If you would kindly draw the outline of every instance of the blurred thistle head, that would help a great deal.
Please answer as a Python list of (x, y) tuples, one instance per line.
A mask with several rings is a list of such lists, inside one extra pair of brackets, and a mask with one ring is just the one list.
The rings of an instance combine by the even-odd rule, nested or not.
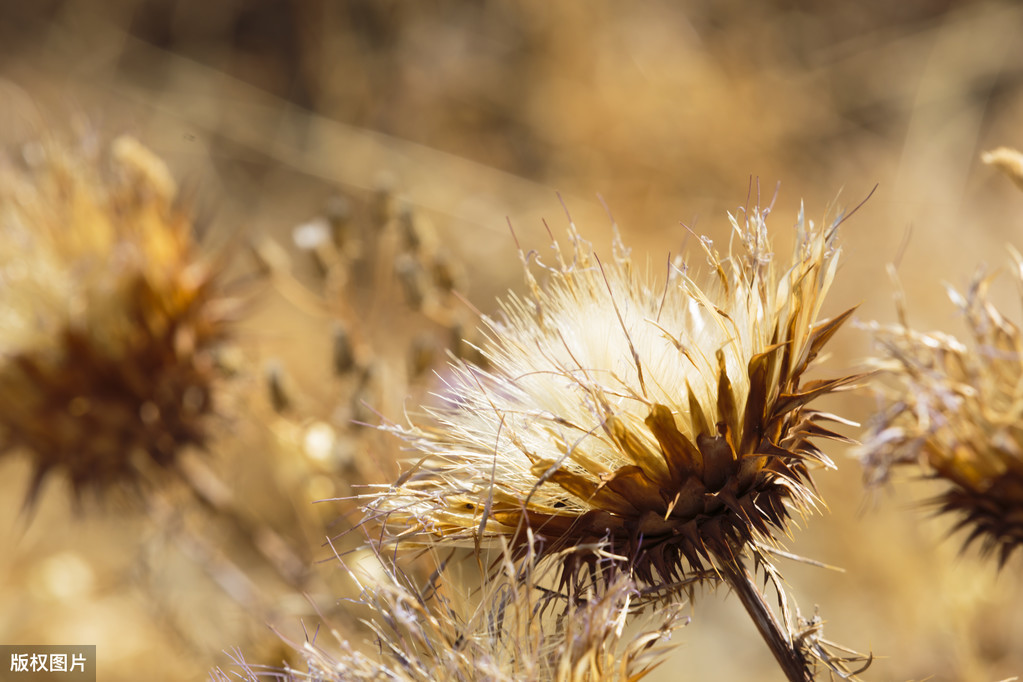
[[(983, 555), (997, 553), (1001, 565), (1023, 541), (1023, 341), (1019, 327), (1004, 317), (989, 300), (989, 289), (995, 277), (978, 273), (965, 295), (949, 289), (949, 296), (962, 313), (972, 337), (972, 344), (940, 332), (921, 333), (910, 328), (900, 307), (900, 325), (890, 326), (871, 325), (883, 355), (874, 362), (893, 380), (884, 393), (885, 407), (875, 418), (860, 449), (869, 482), (876, 484), (887, 481), (894, 467), (907, 467), (949, 485), (933, 502), (938, 512), (959, 517), (955, 528), (969, 531), (963, 547), (979, 541)], [(1014, 250), (1012, 274), (1018, 286), (1023, 286), (1023, 260)]]
[(482, 349), (490, 371), (463, 364), (453, 368), (445, 394), (449, 404), (433, 410), (430, 423), (396, 431), (422, 453), (422, 459), (394, 485), (381, 489), (367, 505), (369, 518), (381, 518), (392, 542), (421, 540), (477, 546), (489, 538), (506, 535), (515, 543), (539, 542), (541, 553), (564, 557), (566, 579), (587, 566), (608, 570), (626, 560), (642, 583), (666, 584), (703, 570), (709, 559), (736, 555), (786, 529), (791, 513), (811, 510), (817, 502), (809, 472), (816, 466), (834, 466), (812, 439), (842, 437), (821, 425), (840, 418), (807, 407), (818, 397), (855, 382), (855, 375), (803, 383), (803, 374), (852, 311), (822, 321), (822, 302), (835, 274), (839, 251), (835, 243), (838, 221), (821, 230), (799, 215), (791, 258), (778, 258), (771, 250), (765, 219), (769, 211), (757, 209), (733, 218), (729, 251), (722, 256), (708, 239), (700, 239), (698, 255), (709, 267), (698, 280), (682, 262), (671, 263), (666, 276), (638, 272), (624, 246), (616, 239), (611, 260), (603, 263), (572, 226), (567, 253), (555, 242), (553, 265), (523, 254), (543, 270), (545, 282), (540, 285), (527, 268), (528, 296), (507, 298), (501, 320), (487, 320), (488, 338)]
[(21, 450), (30, 455), (35, 470), (25, 504), (32, 504), (47, 473), (62, 470), (79, 498), (84, 489), (105, 490), (115, 483), (137, 481), (149, 464), (172, 468), (185, 445), (201, 446), (207, 441), (206, 420), (214, 410), (213, 393), (218, 373), (212, 350), (229, 334), (228, 313), (219, 292), (215, 266), (201, 261), (188, 212), (180, 204), (175, 183), (163, 162), (132, 138), (121, 137), (102, 150), (65, 146), (52, 139), (26, 147), (22, 159), (0, 165), (0, 277), (3, 281), (0, 303), (3, 334), (0, 344), (0, 456)]

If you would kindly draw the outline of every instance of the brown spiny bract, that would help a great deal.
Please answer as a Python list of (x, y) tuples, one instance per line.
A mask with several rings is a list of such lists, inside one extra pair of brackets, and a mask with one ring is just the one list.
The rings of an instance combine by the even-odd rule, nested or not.
[[(969, 531), (963, 547), (977, 541), (983, 554), (996, 553), (1001, 564), (1023, 543), (1023, 337), (1018, 327), (1002, 315), (987, 299), (993, 276), (977, 276), (965, 296), (950, 290), (950, 298), (962, 310), (973, 340), (968, 344), (941, 332), (920, 333), (905, 326), (873, 327), (884, 356), (875, 362), (894, 380), (886, 395), (887, 406), (874, 421), (861, 448), (869, 481), (877, 483), (887, 480), (893, 467), (907, 465), (949, 485), (935, 501), (939, 512), (958, 516), (957, 528)], [(1013, 275), (1017, 285), (1023, 284), (1023, 260), (1014, 252)]]
[(700, 282), (680, 263), (658, 276), (638, 271), (623, 244), (615, 242), (612, 258), (603, 263), (572, 227), (572, 248), (566, 252), (555, 243), (552, 263), (536, 258), (544, 272), (542, 285), (527, 271), (530, 294), (504, 301), (502, 320), (486, 320), (489, 338), (482, 348), (490, 370), (464, 364), (454, 367), (445, 392), (446, 404), (433, 410), (431, 422), (396, 431), (421, 453), (421, 461), (396, 484), (381, 488), (367, 505), (368, 517), (381, 519), (393, 542), (435, 541), (472, 547), (500, 535), (520, 542), (531, 533), (545, 552), (566, 556), (568, 576), (608, 555), (588, 550), (599, 545), (630, 564), (641, 582), (665, 584), (702, 569), (712, 557), (730, 556), (785, 529), (792, 510), (806, 511), (816, 504), (809, 471), (816, 465), (833, 466), (812, 439), (840, 437), (821, 424), (841, 419), (807, 407), (815, 398), (855, 382), (854, 376), (802, 382), (803, 374), (851, 312), (821, 320), (821, 306), (837, 268), (836, 224), (819, 230), (799, 216), (792, 258), (779, 258), (770, 250), (765, 211), (756, 210), (732, 224), (731, 248), (722, 257), (705, 238), (695, 259), (708, 263)]
[(182, 447), (206, 443), (206, 420), (214, 410), (213, 391), (218, 375), (213, 350), (228, 334), (227, 312), (211, 267), (200, 261), (189, 215), (178, 203), (176, 185), (162, 162), (132, 138), (119, 138), (100, 154), (63, 146), (52, 140), (27, 148), (24, 160), (0, 166), (0, 321), (0, 456), (21, 450), (30, 454), (35, 472), (26, 501), (31, 504), (48, 472), (63, 471), (78, 496), (86, 488), (102, 490), (115, 483), (136, 481), (148, 460), (162, 467), (173, 467)]

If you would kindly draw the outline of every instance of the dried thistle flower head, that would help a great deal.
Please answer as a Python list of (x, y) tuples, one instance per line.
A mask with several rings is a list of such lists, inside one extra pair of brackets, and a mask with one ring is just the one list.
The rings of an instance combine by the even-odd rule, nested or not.
[(764, 212), (758, 209), (731, 221), (733, 233), (729, 252), (722, 257), (706, 238), (700, 242), (710, 270), (700, 282), (682, 266), (672, 266), (666, 281), (637, 271), (622, 243), (616, 243), (611, 261), (603, 264), (572, 227), (572, 249), (565, 254), (555, 243), (554, 265), (544, 267), (546, 280), (542, 286), (528, 273), (529, 296), (512, 296), (503, 304), (504, 320), (487, 320), (489, 338), (482, 350), (492, 370), (463, 365), (454, 368), (446, 394), (449, 404), (434, 411), (432, 424), (396, 431), (425, 456), (395, 485), (383, 488), (368, 505), (368, 516), (382, 518), (393, 542), (439, 538), (439, 542), (472, 545), (500, 535), (522, 542), (528, 531), (539, 539), (542, 553), (565, 557), (567, 577), (599, 558), (586, 548), (601, 546), (628, 562), (640, 582), (665, 585), (702, 568), (709, 559), (731, 556), (785, 528), (792, 510), (805, 511), (816, 504), (809, 469), (833, 464), (811, 441), (812, 437), (841, 438), (820, 423), (838, 418), (807, 407), (813, 399), (854, 382), (857, 376), (803, 383), (802, 376), (851, 311), (822, 322), (820, 309), (837, 267), (836, 224), (819, 230), (800, 215), (792, 258), (779, 260), (770, 250)]
[[(965, 295), (949, 289), (950, 298), (962, 311), (973, 339), (970, 345), (942, 332), (922, 333), (909, 328), (900, 309), (900, 325), (887, 327), (872, 325), (883, 356), (874, 362), (895, 381), (886, 396), (886, 406), (874, 420), (860, 449), (870, 483), (878, 484), (888, 479), (892, 468), (908, 465), (950, 485), (935, 501), (938, 512), (960, 517), (956, 528), (969, 530), (964, 547), (978, 541), (984, 554), (997, 553), (1001, 565), (1023, 542), (1023, 339), (1019, 328), (1005, 317), (988, 301), (988, 291), (994, 277), (978, 274)], [(1015, 251), (1012, 272), (1017, 285), (1023, 285), (1023, 261)]]
[(206, 442), (205, 420), (214, 410), (212, 393), (218, 373), (212, 351), (229, 333), (227, 311), (221, 301), (213, 269), (200, 261), (188, 214), (178, 203), (176, 186), (164, 163), (135, 140), (122, 136), (101, 153), (63, 146), (52, 140), (26, 148), (24, 165), (13, 161), (0, 168), (0, 329), (0, 456), (21, 449), (30, 453), (36, 471), (25, 502), (31, 504), (48, 472), (64, 471), (78, 497), (85, 488), (103, 489), (119, 481), (137, 480), (145, 461), (170, 468), (183, 447)]
[[(636, 605), (643, 600), (634, 582), (624, 572), (608, 584), (565, 602), (541, 586), (551, 580), (544, 570), (530, 560), (515, 562), (507, 550), (503, 551), (498, 574), (472, 593), (468, 607), (444, 596), (446, 589), (432, 584), (423, 589), (398, 569), (382, 562), (372, 585), (363, 585), (354, 572), (348, 572), (362, 589), (359, 602), (371, 610), (365, 622), (376, 636), (371, 653), (338, 636), (339, 652), (332, 654), (326, 648), (307, 641), (300, 649), (309, 669), (272, 674), (282, 679), (330, 682), (345, 680), (399, 680), (403, 682), (434, 682), (441, 680), (512, 682), (523, 680), (570, 682), (636, 681), (645, 677), (660, 664), (671, 647), (665, 640), (687, 623), (680, 604), (638, 615)], [(255, 682), (267, 676), (242, 663), (245, 679)], [(238, 679), (218, 670), (214, 680)], [(638, 616), (642, 624), (625, 625)]]

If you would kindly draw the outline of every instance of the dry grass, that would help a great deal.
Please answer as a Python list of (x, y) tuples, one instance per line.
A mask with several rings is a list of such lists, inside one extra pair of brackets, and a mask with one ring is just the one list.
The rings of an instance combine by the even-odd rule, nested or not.
[[(581, 593), (560, 594), (552, 588), (558, 578), (554, 570), (541, 568), (529, 551), (516, 559), (506, 544), (492, 554), (495, 570), (482, 572), (473, 586), (459, 588), (456, 583), (437, 586), (436, 575), (421, 586), (397, 565), (379, 555), (355, 569), (345, 569), (360, 591), (351, 612), (362, 617), (375, 636), (374, 647), (355, 645), (333, 631), (336, 641), (321, 647), (313, 635), (297, 646), (305, 655), (305, 665), (282, 674), (283, 679), (324, 681), (389, 679), (410, 682), (436, 680), (507, 682), (525, 679), (564, 682), (588, 682), (644, 679), (665, 660), (670, 634), (686, 625), (680, 601), (653, 613), (649, 608), (649, 599), (624, 572), (605, 585), (593, 586)], [(245, 679), (256, 682), (260, 679), (260, 668), (242, 664)], [(238, 675), (218, 670), (213, 678), (221, 680), (238, 679)]]

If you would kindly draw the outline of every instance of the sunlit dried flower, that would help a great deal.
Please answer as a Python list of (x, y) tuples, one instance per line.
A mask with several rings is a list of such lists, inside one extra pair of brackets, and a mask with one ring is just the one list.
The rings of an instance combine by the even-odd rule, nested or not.
[[(636, 271), (625, 248), (616, 242), (612, 261), (603, 264), (571, 227), (572, 251), (565, 255), (555, 243), (555, 262), (543, 287), (529, 274), (530, 296), (512, 296), (503, 304), (504, 320), (487, 320), (489, 339), (483, 350), (494, 371), (456, 366), (445, 395), (451, 404), (434, 411), (435, 424), (397, 431), (427, 457), (369, 504), (370, 513), (383, 519), (397, 541), (425, 534), (468, 545), (499, 535), (522, 538), (527, 527), (542, 541), (546, 553), (606, 542), (612, 552), (627, 559), (642, 582), (666, 584), (704, 566), (706, 561), (784, 530), (792, 508), (803, 512), (816, 504), (808, 468), (832, 463), (811, 441), (812, 437), (841, 438), (820, 424), (838, 418), (806, 407), (813, 399), (854, 382), (855, 376), (801, 383), (803, 373), (851, 312), (820, 322), (821, 305), (837, 268), (836, 225), (820, 231), (799, 217), (792, 260), (779, 263), (770, 250), (764, 212), (756, 210), (742, 223), (732, 217), (733, 243), (727, 256), (720, 256), (707, 239), (700, 241), (711, 271), (702, 285), (676, 264), (661, 283)], [(570, 563), (581, 560), (578, 552), (568, 554)]]
[[(636, 681), (648, 676), (672, 647), (665, 641), (688, 621), (679, 604), (640, 616), (646, 626), (626, 625), (627, 616), (633, 615), (640, 593), (626, 574), (620, 574), (610, 583), (589, 594), (551, 608), (550, 590), (541, 587), (551, 579), (531, 561), (514, 562), (505, 550), (498, 574), (470, 597), (471, 606), (461, 606), (431, 585), (423, 589), (398, 570), (382, 564), (372, 584), (363, 586), (360, 602), (371, 610), (366, 622), (377, 638), (370, 649), (358, 647), (338, 635), (335, 655), (311, 641), (300, 647), (308, 670), (270, 673), (289, 681), (339, 682), (343, 680), (396, 680), (404, 682), (436, 682), (440, 680), (512, 682), (523, 680), (570, 682)], [(266, 677), (252, 666), (242, 663), (244, 678), (254, 682)], [(213, 679), (238, 679), (218, 670)]]
[(757, 209), (731, 221), (733, 231), (728, 256), (720, 256), (707, 238), (700, 242), (711, 269), (703, 284), (682, 265), (672, 265), (664, 282), (636, 271), (625, 247), (616, 240), (612, 261), (604, 265), (571, 226), (572, 250), (566, 254), (554, 243), (554, 262), (542, 287), (528, 270), (529, 297), (512, 296), (503, 304), (504, 320), (486, 320), (490, 332), (482, 350), (492, 370), (465, 365), (454, 366), (445, 395), (449, 404), (434, 411), (432, 424), (394, 430), (424, 455), (396, 484), (381, 489), (367, 504), (368, 518), (383, 520), (385, 542), (476, 546), (501, 535), (518, 544), (536, 537), (540, 556), (562, 556), (566, 584), (585, 577), (584, 569), (608, 579), (626, 564), (640, 582), (666, 590), (711, 568), (735, 590), (790, 679), (807, 680), (813, 674), (786, 615), (784, 624), (772, 614), (742, 561), (750, 553), (767, 565), (762, 549), (786, 528), (791, 513), (812, 510), (816, 502), (809, 470), (815, 465), (834, 466), (812, 438), (844, 439), (821, 424), (842, 419), (807, 407), (817, 397), (853, 384), (860, 376), (802, 382), (803, 375), (852, 311), (821, 321), (821, 306), (837, 268), (836, 223), (819, 230), (799, 215), (791, 261), (778, 262), (771, 250), (765, 221), (768, 211)]
[[(949, 289), (950, 298), (962, 312), (973, 338), (970, 345), (941, 332), (922, 333), (909, 328), (901, 309), (899, 326), (872, 325), (884, 356), (875, 362), (895, 381), (886, 396), (886, 405), (871, 425), (861, 449), (870, 483), (887, 481), (893, 467), (909, 465), (950, 485), (935, 501), (938, 511), (960, 517), (956, 528), (969, 530), (964, 547), (978, 540), (983, 554), (996, 553), (1001, 564), (1023, 543), (1023, 336), (1017, 326), (1007, 319), (988, 301), (988, 290), (995, 277), (979, 273), (965, 295)], [(1023, 285), (1023, 261), (1015, 251), (1012, 273), (1018, 285)]]
[(35, 471), (26, 502), (31, 503), (49, 471), (64, 471), (78, 496), (85, 488), (104, 489), (115, 482), (137, 480), (146, 462), (172, 467), (182, 447), (206, 443), (206, 419), (214, 411), (213, 392), (218, 373), (212, 351), (228, 334), (228, 311), (220, 297), (214, 268), (200, 261), (189, 215), (178, 203), (176, 185), (162, 162), (132, 138), (116, 139), (104, 154), (64, 147), (52, 140), (26, 148), (23, 160), (0, 168), (0, 320), (0, 456), (19, 449), (30, 453)]

